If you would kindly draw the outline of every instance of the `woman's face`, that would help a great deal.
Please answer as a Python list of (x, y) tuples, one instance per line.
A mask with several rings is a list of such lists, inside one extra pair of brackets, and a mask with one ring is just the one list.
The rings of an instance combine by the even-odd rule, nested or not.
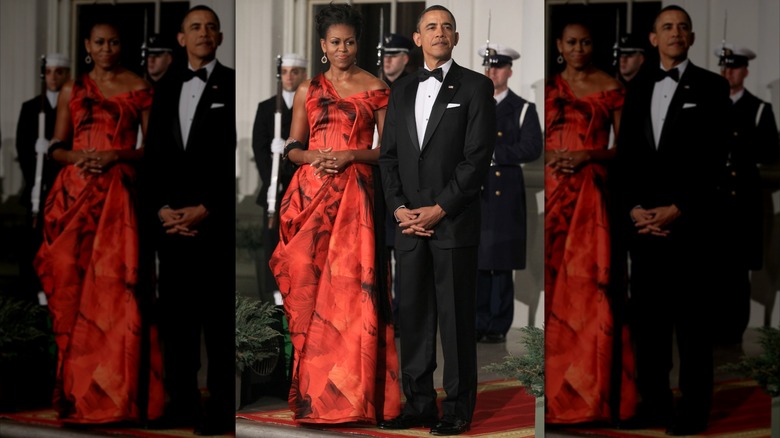
[(342, 69), (346, 69), (355, 63), (357, 52), (357, 41), (355, 37), (355, 32), (353, 27), (343, 24), (334, 24), (329, 27), (326, 32), (325, 38), (320, 40), (322, 49), (331, 64), (335, 67)]
[(585, 26), (578, 24), (574, 24), (565, 26), (561, 38), (557, 40), (557, 47), (559, 51), (568, 65), (574, 68), (580, 69), (590, 64), (592, 58), (593, 46), (591, 36), (589, 31)]
[(106, 24), (97, 24), (92, 29), (89, 38), (85, 40), (85, 46), (88, 53), (92, 58), (95, 65), (104, 68), (111, 68), (119, 63), (121, 48), (118, 32), (113, 26)]

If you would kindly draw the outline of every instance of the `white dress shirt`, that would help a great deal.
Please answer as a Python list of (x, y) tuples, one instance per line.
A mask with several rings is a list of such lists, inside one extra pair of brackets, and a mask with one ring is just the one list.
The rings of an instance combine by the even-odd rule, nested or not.
[(58, 99), (59, 91), (51, 91), (47, 89), (46, 92), (46, 96), (49, 103), (51, 107), (56, 109), (57, 107), (57, 103)]
[(736, 104), (739, 100), (744, 94), (745, 90), (744, 88), (739, 91), (735, 93), (730, 95), (730, 98), (733, 104)]
[[(183, 82), (179, 102), (179, 118), (180, 122), (182, 139), (185, 150), (186, 149), (189, 134), (193, 119), (200, 99), (207, 83), (196, 77)], [(216, 64), (216, 60), (213, 60), (202, 67), (206, 69), (208, 79), (212, 73)], [(193, 71), (196, 70), (188, 63), (188, 68)]]
[(508, 87), (507, 89), (506, 89), (497, 95), (493, 97), (496, 102), (496, 105), (500, 104), (507, 96), (509, 91)]
[(283, 95), (283, 99), (288, 109), (292, 109), (293, 105), (295, 91), (290, 91), (284, 90), (282, 91)]
[[(654, 138), (656, 149), (658, 148), (660, 137), (666, 117), (670, 103), (673, 97), (679, 82), (667, 77), (662, 80), (656, 82), (653, 91), (651, 105), (651, 114)], [(679, 74), (679, 78), (681, 79), (690, 60), (687, 59), (673, 68), (678, 68)], [(664, 71), (663, 65), (659, 66)]]
[[(432, 107), (438, 94), (444, 79), (452, 65), (453, 60), (451, 59), (441, 66), (442, 70), (442, 83), (435, 78), (431, 77), (419, 84), (416, 96), (415, 105), (415, 116), (418, 139), (420, 147), (423, 148), (423, 140), (425, 137), (425, 133), (429, 118), (432, 111)], [(431, 71), (427, 65), (423, 65), (425, 69)]]

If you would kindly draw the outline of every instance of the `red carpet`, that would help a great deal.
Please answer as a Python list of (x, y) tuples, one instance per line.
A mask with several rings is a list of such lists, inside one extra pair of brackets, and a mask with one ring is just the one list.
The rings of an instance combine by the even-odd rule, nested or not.
[[(770, 414), (771, 398), (758, 387), (755, 381), (732, 381), (716, 384), (713, 403), (713, 407), (708, 428), (701, 436), (716, 436), (720, 438), (757, 438), (770, 437)], [(630, 437), (667, 437), (663, 429), (629, 430), (620, 430), (608, 428), (582, 428), (566, 427), (558, 430), (565, 433), (570, 432), (578, 434), (604, 436), (617, 438)]]
[[(499, 381), (481, 383), (478, 388), (477, 403), (471, 430), (461, 436), (485, 436), (507, 438), (530, 437), (534, 436), (534, 398), (525, 393), (517, 380)], [(323, 427), (323, 430), (345, 433), (359, 434), (377, 437), (398, 437), (409, 436), (430, 437), (429, 429), (422, 428), (394, 431), (387, 431), (379, 429), (374, 426), (357, 426), (351, 427)], [(261, 422), (295, 426), (291, 410), (279, 410), (238, 414), (236, 417)], [(439, 391), (440, 398), (444, 395)]]

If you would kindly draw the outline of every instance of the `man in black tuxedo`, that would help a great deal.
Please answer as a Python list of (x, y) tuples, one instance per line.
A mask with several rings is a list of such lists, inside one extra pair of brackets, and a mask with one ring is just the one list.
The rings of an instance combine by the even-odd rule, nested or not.
[[(256, 164), (262, 183), (256, 202), (267, 212), (267, 194), (271, 179), (273, 157), (274, 153), (283, 153), (284, 147), (284, 140), (288, 139), (292, 118), (293, 97), (299, 85), (307, 78), (306, 69), (307, 62), (305, 58), (297, 54), (292, 53), (283, 55), (281, 68), (282, 96), (281, 140), (274, 142), (274, 116), (276, 112), (276, 95), (258, 104), (252, 135), (252, 147)], [(278, 217), (279, 207), (284, 193), (289, 185), (296, 168), (290, 160), (280, 160), (278, 179), (279, 193), (277, 194), (275, 210), (278, 214), (270, 223), (267, 213), (264, 217), (263, 232), (265, 283), (261, 296), (262, 301), (274, 302), (274, 292), (279, 290), (273, 275), (270, 270), (269, 263), (270, 258), (279, 241), (279, 228)]]
[[(623, 199), (623, 218), (632, 220), (629, 247), (631, 262), (631, 303), (634, 310), (633, 333), (636, 339), (638, 386), (642, 399), (639, 414), (643, 426), (666, 425), (668, 435), (696, 434), (706, 428), (712, 398), (713, 362), (710, 334), (712, 284), (707, 279), (716, 262), (717, 233), (727, 232), (720, 228), (717, 188), (719, 171), (725, 163), (725, 116), (728, 110), (728, 83), (719, 76), (694, 65), (687, 59), (688, 51), (694, 40), (690, 16), (681, 7), (671, 5), (662, 9), (655, 21), (649, 40), (660, 54), (660, 69), (647, 69), (630, 83), (621, 120), (616, 170)], [(675, 416), (669, 378), (672, 365), (672, 332), (676, 334), (680, 360), (680, 386), (682, 397)]]
[(35, 181), (37, 157), (36, 142), (39, 138), (39, 114), (43, 107), (44, 117), (44, 139), (47, 143), (52, 138), (56, 119), (58, 96), (62, 87), (70, 78), (70, 61), (65, 55), (58, 53), (50, 53), (46, 55), (44, 79), (46, 91), (23, 103), (16, 130), (16, 151), (24, 182), (19, 203), (28, 211), (25, 217), (25, 246), (20, 249), (21, 255), (20, 272), (25, 286), (24, 298), (37, 302), (44, 296), (37, 275), (32, 266), (32, 262), (42, 242), (43, 209), (48, 190), (58, 174), (61, 165), (46, 155), (43, 163), (38, 218), (32, 211), (32, 193)]
[[(151, 111), (146, 156), (151, 173), (149, 190), (161, 225), (158, 245), (160, 324), (164, 347), (165, 379), (170, 398), (166, 418), (176, 425), (195, 424), (195, 434), (210, 435), (234, 431), (234, 386), (235, 360), (234, 344), (235, 236), (235, 72), (216, 61), (216, 51), (222, 40), (219, 19), (209, 7), (195, 6), (186, 14), (178, 38), (178, 43), (186, 49), (189, 67), (157, 94)], [(200, 361), (201, 330), (204, 336), (208, 360), (208, 389), (210, 395), (202, 413), (197, 378)]]
[[(400, 416), (380, 423), (379, 428), (401, 429), (432, 424), (431, 433), (435, 435), (456, 435), (469, 430), (475, 404), (477, 380), (475, 318), (475, 299), (480, 221), (479, 191), (488, 169), (496, 137), (496, 114), (492, 82), (485, 76), (458, 66), (451, 58), (453, 48), (458, 42), (455, 19), (447, 8), (435, 4), (424, 11), (418, 20), (414, 41), (424, 54), (425, 69), (404, 78), (394, 84), (388, 106), (379, 159), (386, 202), (399, 224), (396, 234), (397, 280), (400, 291), (402, 382), (407, 402)], [(437, 318), (441, 334), (444, 362), (444, 388), (448, 396), (442, 401), (443, 417), (438, 418), (433, 376), (436, 365)]]

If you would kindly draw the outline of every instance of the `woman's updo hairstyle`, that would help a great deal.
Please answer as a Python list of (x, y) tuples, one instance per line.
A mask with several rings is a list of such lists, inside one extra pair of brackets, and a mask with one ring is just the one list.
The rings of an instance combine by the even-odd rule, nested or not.
[(92, 5), (89, 10), (81, 15), (82, 22), (85, 24), (82, 28), (84, 39), (90, 39), (93, 28), (99, 25), (106, 25), (115, 29), (121, 38), (123, 33), (122, 25), (123, 21), (121, 19), (116, 7), (108, 4), (100, 4), (96, 5)]
[(359, 12), (354, 8), (347, 4), (338, 4), (330, 3), (329, 5), (320, 10), (315, 19), (316, 29), (320, 38), (324, 39), (327, 31), (331, 26), (340, 24), (352, 27), (354, 29), (356, 41), (360, 41), (363, 20)]

